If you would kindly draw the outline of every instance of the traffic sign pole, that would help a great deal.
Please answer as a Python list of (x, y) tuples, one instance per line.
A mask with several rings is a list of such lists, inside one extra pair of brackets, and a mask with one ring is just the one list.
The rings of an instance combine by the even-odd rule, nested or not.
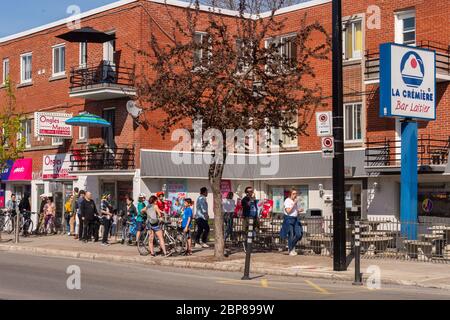
[(333, 160), (333, 259), (334, 271), (347, 271), (346, 256), (346, 231), (345, 200), (344, 192), (345, 188), (344, 142), (343, 135), (343, 83), (342, 60), (343, 45), (342, 38), (342, 11), (341, 0), (332, 0), (332, 54), (333, 58), (332, 62), (333, 84), (333, 134), (335, 141), (335, 154)]

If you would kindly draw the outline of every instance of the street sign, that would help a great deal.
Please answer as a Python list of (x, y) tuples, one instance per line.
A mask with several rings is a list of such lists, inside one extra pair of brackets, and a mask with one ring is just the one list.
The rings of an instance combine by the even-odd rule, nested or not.
[(325, 158), (334, 158), (334, 138), (332, 137), (324, 137), (323, 136), (321, 145), (322, 153), (322, 157)]
[(436, 61), (435, 52), (429, 50), (395, 44), (388, 43), (380, 45), (380, 117), (396, 117), (429, 120), (435, 120), (436, 116)]
[(316, 115), (316, 120), (317, 136), (322, 137), (332, 136), (333, 134), (332, 121), (332, 112), (328, 111), (329, 112), (317, 112)]

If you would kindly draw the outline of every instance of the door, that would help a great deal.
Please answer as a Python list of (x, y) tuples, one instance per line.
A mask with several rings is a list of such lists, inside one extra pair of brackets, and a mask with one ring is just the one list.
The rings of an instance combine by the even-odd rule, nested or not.
[(115, 40), (110, 41), (106, 42), (103, 45), (103, 81), (110, 83), (114, 83), (117, 79), (116, 75), (115, 56), (116, 45)]
[(114, 149), (116, 148), (115, 139), (115, 109), (106, 109), (104, 110), (103, 111), (103, 118), (109, 122), (110, 124), (111, 122), (111, 127), (103, 128), (103, 139), (106, 146), (110, 149)]

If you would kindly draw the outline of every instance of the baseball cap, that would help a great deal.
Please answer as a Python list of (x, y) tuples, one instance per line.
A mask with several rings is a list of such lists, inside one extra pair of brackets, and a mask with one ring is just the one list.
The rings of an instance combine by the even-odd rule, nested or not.
[(140, 193), (139, 196), (139, 198), (146, 198), (146, 195), (144, 193)]

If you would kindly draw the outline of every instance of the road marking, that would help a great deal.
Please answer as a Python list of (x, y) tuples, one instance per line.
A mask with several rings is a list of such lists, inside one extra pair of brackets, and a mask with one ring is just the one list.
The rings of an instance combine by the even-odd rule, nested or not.
[(304, 280), (306, 284), (307, 283), (310, 286), (318, 291), (323, 294), (329, 294), (331, 293), (327, 290), (319, 286), (308, 280)]
[(268, 282), (268, 280), (266, 279), (262, 279), (261, 282), (261, 286), (265, 288), (268, 288), (269, 287)]

